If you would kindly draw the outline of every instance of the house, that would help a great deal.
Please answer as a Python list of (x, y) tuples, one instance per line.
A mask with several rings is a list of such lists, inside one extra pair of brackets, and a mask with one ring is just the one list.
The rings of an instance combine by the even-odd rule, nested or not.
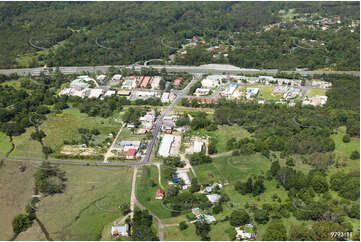
[(111, 80), (114, 81), (118, 81), (118, 82), (122, 79), (122, 75), (118, 74), (117, 74), (113, 76)]
[(256, 97), (258, 95), (259, 89), (260, 88), (247, 88), (245, 92), (247, 93), (245, 94), (253, 97)]
[(181, 84), (182, 80), (182, 78), (178, 78), (174, 80), (173, 85), (174, 86), (179, 86)]
[(137, 83), (137, 76), (130, 76), (126, 77), (122, 86), (122, 89), (132, 89), (136, 87)]
[(243, 230), (239, 228), (241, 227), (237, 227), (235, 228), (237, 235), (236, 233), (236, 238), (239, 240), (246, 240), (250, 239), (255, 238), (255, 233), (244, 232), (246, 231)]
[(304, 105), (322, 106), (326, 104), (328, 97), (326, 96), (317, 96), (313, 97), (309, 97), (308, 100), (305, 100), (301, 103)]
[(122, 76), (123, 75), (117, 74), (113, 76), (111, 80), (109, 85), (112, 86), (114, 86), (120, 84), (122, 77)]
[(112, 226), (111, 230), (111, 234), (114, 236), (128, 236), (129, 225), (127, 224), (121, 226), (120, 225)]
[(124, 90), (119, 90), (117, 93), (118, 96), (130, 96), (130, 93), (132, 92)]
[(145, 91), (137, 91), (136, 90), (135, 95), (138, 99), (139, 97), (144, 98), (149, 98), (154, 97), (156, 96), (156, 92), (152, 91), (148, 91), (144, 90)]
[(79, 76), (77, 79), (73, 80), (70, 84), (70, 88), (73, 88), (77, 90), (82, 90), (89, 87), (88, 81), (89, 82), (94, 80), (92, 79), (87, 76)]
[(183, 189), (189, 188), (187, 187), (191, 185), (191, 181), (188, 175), (187, 171), (177, 171), (174, 176), (174, 178), (182, 179), (184, 183)]
[(175, 124), (173, 120), (168, 120), (164, 118), (163, 121), (164, 119), (162, 126), (162, 130), (163, 130), (168, 133), (172, 133), (173, 127), (174, 129)]
[[(213, 76), (209, 76), (205, 79), (203, 79), (201, 83), (203, 88), (213, 88), (219, 86), (219, 79), (215, 78), (218, 77), (217, 75), (213, 75)], [(216, 76), (217, 77), (213, 77), (215, 76)], [(220, 79), (222, 79), (221, 77)]]
[(134, 159), (137, 152), (137, 149), (131, 148), (129, 149), (128, 150), (126, 154), (126, 159)]
[(161, 99), (162, 103), (166, 103), (170, 102), (169, 97), (170, 93), (168, 92), (163, 92)]
[(200, 208), (192, 208), (192, 212), (197, 218), (201, 213), (201, 212)]
[(145, 88), (151, 83), (152, 77), (150, 76), (145, 76), (142, 81), (140, 85), (140, 87)]
[(118, 142), (117, 144), (122, 147), (125, 152), (126, 152), (130, 149), (134, 149), (138, 150), (141, 144), (141, 141), (120, 141), (122, 142)]
[(104, 95), (105, 97), (115, 95), (116, 93), (116, 91), (110, 90), (108, 90)]
[(211, 195), (206, 195), (208, 199), (211, 203), (217, 203), (219, 200), (221, 196), (217, 194), (209, 194)]
[(238, 86), (238, 84), (234, 83), (230, 83), (226, 90), (222, 92), (222, 95), (225, 96), (231, 96), (237, 88)]
[(210, 193), (213, 191), (213, 186), (209, 186), (205, 187), (205, 192)]
[(103, 89), (89, 89), (88, 99), (89, 98), (99, 98), (103, 93), (104, 92)]
[(200, 222), (210, 224), (216, 221), (215, 217), (211, 215), (204, 214), (200, 214), (198, 217), (198, 219)]
[(105, 75), (98, 75), (96, 78), (97, 81), (103, 84), (106, 82), (107, 78), (107, 76)]
[(194, 143), (194, 147), (193, 152), (196, 153), (200, 152), (202, 151), (203, 143), (204, 142), (198, 141), (196, 140)]
[(160, 84), (161, 78), (160, 76), (154, 76), (152, 81), (151, 84), (151, 88), (154, 89), (158, 89), (160, 88)]
[(160, 199), (159, 200), (163, 199), (165, 195), (164, 191), (160, 188), (156, 191), (156, 199)]
[(201, 96), (208, 95), (208, 94), (210, 91), (210, 89), (201, 88), (197, 88), (194, 94), (197, 96)]
[(176, 138), (172, 135), (168, 134), (164, 134), (164, 135), (161, 142), (159, 149), (158, 154), (163, 157), (168, 157), (170, 154), (170, 150), (173, 143), (175, 139)]

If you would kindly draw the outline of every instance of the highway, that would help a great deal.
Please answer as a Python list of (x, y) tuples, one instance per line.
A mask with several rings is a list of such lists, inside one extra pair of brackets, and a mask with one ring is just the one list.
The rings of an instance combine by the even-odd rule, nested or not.
[[(234, 74), (242, 72), (243, 73), (265, 73), (274, 74), (279, 71), (276, 69), (249, 69), (236, 67), (231, 65), (219, 64), (207, 64), (209, 65), (193, 66), (169, 65), (147, 65), (147, 67), (151, 67), (159, 70), (164, 68), (168, 71), (181, 72), (206, 73), (219, 73), (217, 74), (225, 73)], [(79, 66), (59, 67), (59, 70), (64, 74), (80, 74), (85, 72), (96, 73), (97, 71), (106, 72), (110, 66)], [(39, 76), (41, 72), (48, 74), (41, 66), (37, 68), (7, 69), (0, 69), (0, 74), (4, 74), (7, 75), (15, 73), (22, 76), (31, 74), (33, 76)], [(359, 71), (311, 71), (297, 70), (295, 71), (281, 71), (288, 73), (298, 73), (302, 75), (309, 76), (316, 74), (348, 74), (357, 76), (361, 76)], [(125, 67), (130, 68), (134, 68), (138, 71), (145, 67), (144, 65), (134, 64), (132, 65), (114, 65), (113, 67), (117, 68), (121, 68)], [(53, 72), (57, 69), (55, 68), (56, 67), (47, 68)]]

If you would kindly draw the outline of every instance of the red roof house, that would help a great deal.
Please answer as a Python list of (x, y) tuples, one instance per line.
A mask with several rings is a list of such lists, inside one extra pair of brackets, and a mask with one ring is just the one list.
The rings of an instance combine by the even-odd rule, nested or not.
[(127, 151), (126, 158), (129, 159), (134, 159), (137, 151), (136, 149), (131, 148)]
[(145, 76), (143, 79), (142, 84), (141, 82), (141, 87), (145, 88), (146, 86), (147, 88), (148, 83), (151, 81), (152, 77), (150, 76)]
[(175, 79), (173, 83), (174, 86), (179, 86), (181, 83), (182, 79), (180, 78), (176, 79)]
[(163, 190), (160, 188), (156, 191), (156, 199), (163, 199), (164, 195), (165, 195)]

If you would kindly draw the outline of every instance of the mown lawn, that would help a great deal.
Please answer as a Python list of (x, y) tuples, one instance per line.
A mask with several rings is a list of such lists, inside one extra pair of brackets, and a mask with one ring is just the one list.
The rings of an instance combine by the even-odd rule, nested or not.
[(196, 236), (195, 226), (192, 224), (188, 224), (188, 225), (187, 229), (183, 230), (180, 230), (178, 226), (165, 227), (163, 230), (164, 234), (164, 240), (169, 241), (198, 241), (201, 239), (197, 234)]
[(249, 86), (240, 86), (240, 90), (241, 90), (245, 91), (247, 87), (248, 88), (259, 88), (258, 99), (263, 100), (278, 100), (283, 97), (281, 96), (283, 95), (272, 95), (272, 92), (275, 87), (276, 86), (256, 85), (251, 85)]
[(317, 95), (321, 96), (325, 96), (326, 94), (326, 90), (312, 89), (310, 89), (306, 94), (306, 96), (310, 97), (319, 96)]
[(66, 189), (64, 193), (46, 197), (41, 199), (40, 205), (37, 214), (39, 218), (50, 233), (50, 237), (55, 240), (98, 240), (100, 237), (105, 226), (119, 218), (123, 217), (120, 206), (130, 202), (131, 184), (133, 172), (133, 168), (113, 168), (61, 165), (60, 169), (65, 171), (67, 179), (66, 184)]
[(250, 155), (228, 156), (214, 158), (212, 163), (193, 166), (197, 174), (199, 182), (202, 184), (217, 182), (221, 180), (226, 181), (233, 183), (237, 181), (246, 181), (248, 177), (256, 175), (260, 175), (266, 172), (270, 168), (271, 162), (261, 154), (258, 153)]

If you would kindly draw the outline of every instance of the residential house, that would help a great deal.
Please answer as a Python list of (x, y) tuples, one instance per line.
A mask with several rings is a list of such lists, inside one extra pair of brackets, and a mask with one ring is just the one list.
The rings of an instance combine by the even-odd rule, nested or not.
[(165, 194), (165, 193), (160, 187), (156, 192), (156, 197), (155, 198), (159, 200), (162, 200), (164, 198)]
[(208, 199), (211, 203), (217, 203), (221, 197), (220, 195), (216, 194), (209, 194), (211, 195), (206, 195)]
[(141, 141), (120, 141), (122, 142), (118, 142), (117, 144), (122, 147), (125, 152), (126, 152), (130, 149), (134, 149), (138, 150), (141, 144)]
[(177, 170), (174, 176), (176, 177), (174, 178), (182, 179), (184, 183), (183, 189), (187, 189), (191, 184), (191, 181), (188, 175), (187, 171), (181, 171)]
[(154, 89), (158, 89), (160, 88), (160, 84), (161, 78), (160, 76), (154, 76), (152, 81), (151, 84), (151, 88)]
[(313, 97), (310, 97), (302, 102), (303, 105), (309, 105), (318, 106), (322, 106), (326, 104), (328, 97), (326, 96), (317, 96)]
[(113, 76), (110, 82), (110, 86), (114, 86), (120, 84), (122, 77), (122, 75), (118, 74), (117, 74)]
[(107, 80), (107, 76), (102, 74), (103, 75), (98, 75), (96, 78), (97, 82), (102, 83), (100, 84), (105, 84), (106, 80)]
[(174, 86), (179, 86), (181, 84), (182, 80), (182, 78), (178, 78), (174, 80), (173, 85)]
[(89, 98), (99, 98), (104, 92), (104, 90), (103, 89), (99, 89), (95, 88), (93, 89), (89, 89), (88, 99)]
[(214, 216), (205, 214), (201, 214), (198, 216), (198, 220), (202, 223), (205, 223), (210, 224), (214, 222), (216, 222), (216, 220)]
[(107, 93), (104, 94), (105, 97), (115, 95), (116, 93), (117, 92), (113, 90), (109, 90), (105, 92)]
[(128, 236), (129, 225), (127, 224), (123, 225), (120, 225), (112, 226), (111, 230), (111, 234), (114, 236)]
[(203, 143), (203, 142), (197, 140), (195, 141), (194, 142), (194, 147), (193, 151), (194, 153), (198, 153), (202, 151)]
[(137, 149), (132, 148), (128, 149), (128, 150), (126, 154), (126, 159), (135, 159), (136, 153), (137, 153)]
[(170, 93), (168, 92), (163, 92), (161, 99), (162, 103), (169, 103), (170, 102), (169, 97)]
[(255, 233), (252, 233), (246, 232), (239, 227), (237, 227), (235, 228), (237, 235), (236, 233), (236, 238), (239, 240), (246, 240), (255, 238)]
[(210, 91), (210, 89), (202, 88), (197, 88), (194, 94), (197, 96), (201, 96), (208, 95)]

